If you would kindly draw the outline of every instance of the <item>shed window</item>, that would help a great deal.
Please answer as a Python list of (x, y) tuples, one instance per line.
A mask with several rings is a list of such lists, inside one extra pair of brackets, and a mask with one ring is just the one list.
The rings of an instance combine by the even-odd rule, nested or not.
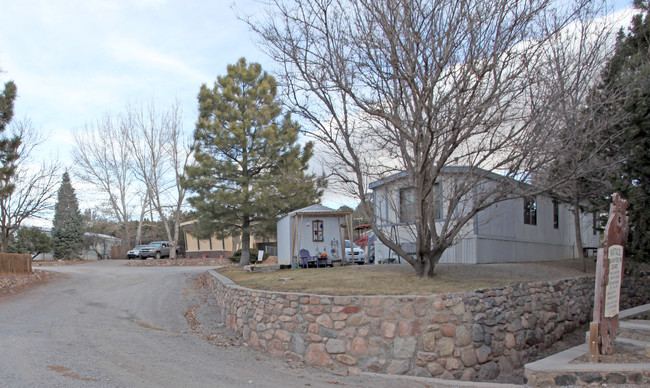
[(533, 225), (537, 225), (537, 206), (535, 197), (525, 197), (524, 200), (524, 224)]
[(323, 232), (323, 221), (321, 220), (316, 220), (312, 221), (312, 231), (313, 241), (316, 242), (320, 242), (324, 241)]
[(554, 229), (558, 229), (559, 227), (559, 203), (557, 200), (553, 200), (553, 227)]

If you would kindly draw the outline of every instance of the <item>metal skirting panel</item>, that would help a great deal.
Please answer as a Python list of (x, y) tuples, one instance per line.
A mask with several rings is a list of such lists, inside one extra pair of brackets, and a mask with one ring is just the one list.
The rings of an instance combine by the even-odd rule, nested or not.
[(523, 262), (565, 259), (576, 257), (574, 247), (569, 245), (565, 245), (527, 241), (517, 241), (501, 239), (477, 238), (477, 263)]

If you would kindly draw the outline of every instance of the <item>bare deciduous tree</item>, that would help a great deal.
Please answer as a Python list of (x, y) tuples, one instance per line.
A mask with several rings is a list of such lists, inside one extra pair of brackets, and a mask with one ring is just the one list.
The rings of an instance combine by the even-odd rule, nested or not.
[(113, 117), (107, 115), (94, 126), (87, 125), (84, 129), (74, 133), (75, 148), (73, 150), (73, 159), (76, 167), (74, 171), (76, 176), (81, 180), (94, 186), (101, 193), (107, 196), (108, 207), (115, 218), (121, 226), (122, 232), (122, 245), (127, 246), (131, 243), (129, 226), (134, 206), (133, 199), (138, 197), (135, 178), (132, 168), (132, 150), (127, 146), (129, 129), (127, 126), (128, 122), (119, 116)]
[(38, 147), (43, 144), (44, 140), (40, 134), (34, 129), (30, 121), (24, 120), (12, 124), (13, 135), (21, 138), (21, 144), (18, 150), (18, 158), (14, 163), (16, 171), (10, 182), (1, 182), (4, 186), (11, 184), (15, 187), (8, 196), (0, 198), (0, 235), (3, 253), (7, 251), (10, 239), (26, 219), (43, 217), (45, 212), (53, 209), (54, 205), (52, 201), (56, 195), (59, 184), (59, 165), (57, 161), (42, 162), (40, 165), (33, 160), (33, 154)]
[[(545, 121), (548, 125), (559, 129), (556, 134), (556, 158), (549, 166), (536, 174), (536, 182), (569, 199), (572, 208), (577, 251), (586, 272), (586, 264), (581, 235), (580, 212), (586, 210), (587, 200), (596, 197), (603, 197), (612, 194), (609, 176), (622, 162), (622, 158), (613, 157), (606, 152), (612, 141), (622, 135), (611, 129), (627, 117), (627, 113), (621, 110), (615, 111), (608, 109), (616, 99), (623, 97), (610, 94), (605, 96), (599, 91), (598, 86), (605, 63), (613, 54), (617, 20), (602, 17), (604, 4), (600, 3), (598, 8), (584, 8), (578, 13), (577, 22), (554, 35), (539, 53), (544, 65), (540, 67), (541, 75), (538, 87), (546, 93), (546, 99), (553, 103), (548, 105)], [(556, 30), (555, 20), (549, 19), (544, 27), (548, 30)], [(608, 115), (599, 114), (605, 110), (609, 111)]]
[(73, 154), (79, 178), (94, 185), (99, 191), (108, 197), (108, 204), (112, 214), (123, 227), (123, 243), (129, 244), (131, 240), (130, 222), (135, 211), (139, 214), (138, 225), (135, 234), (135, 244), (141, 243), (142, 227), (146, 212), (152, 207), (162, 221), (169, 241), (174, 247), (178, 240), (185, 192), (180, 183), (186, 167), (191, 161), (190, 143), (183, 141), (180, 110), (177, 103), (165, 111), (157, 109), (153, 103), (145, 107), (128, 106), (124, 113), (114, 117), (108, 116), (94, 127), (86, 126), (84, 130), (75, 134), (76, 147)]
[[(162, 221), (171, 247), (176, 247), (179, 236), (182, 208), (185, 200), (186, 190), (181, 183), (187, 166), (192, 162), (191, 142), (184, 139), (181, 124), (181, 113), (177, 103), (167, 110), (161, 111), (156, 109), (155, 105), (151, 104), (145, 108), (129, 108), (127, 114), (131, 130), (129, 136), (134, 158), (134, 167), (138, 178), (144, 183), (150, 203), (153, 207)], [(175, 258), (176, 250), (170, 249), (170, 258)]]
[[(291, 1), (273, 0), (263, 21), (244, 18), (261, 39), (271, 56), (282, 65), (282, 77), (290, 104), (315, 127), (312, 132), (329, 154), (331, 172), (348, 191), (359, 199), (363, 210), (377, 236), (385, 245), (412, 265), (420, 276), (433, 276), (435, 266), (446, 249), (454, 244), (466, 224), (479, 212), (504, 199), (543, 192), (544, 188), (521, 184), (552, 159), (558, 148), (548, 146), (556, 137), (552, 128), (545, 125), (550, 102), (542, 88), (543, 47), (565, 27), (575, 21), (590, 1), (579, 0), (569, 3), (546, 0), (513, 1), (391, 0), (295, 0)], [(414, 221), (409, 227), (415, 242), (415, 257), (410, 254), (387, 235), (373, 209), (368, 193), (369, 182), (385, 178), (398, 171), (405, 172), (405, 178), (413, 189)], [(457, 209), (455, 216), (436, 223), (439, 195), (434, 188), (444, 168), (463, 166), (448, 177), (444, 195), (444, 209)], [(502, 178), (499, 185), (484, 185), (485, 179), (496, 174)], [(563, 98), (566, 92), (555, 89), (555, 98)]]

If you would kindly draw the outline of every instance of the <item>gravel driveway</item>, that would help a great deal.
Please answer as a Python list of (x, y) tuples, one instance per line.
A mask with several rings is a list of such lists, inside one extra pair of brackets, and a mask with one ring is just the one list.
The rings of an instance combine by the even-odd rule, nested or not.
[[(286, 361), (271, 358), (236, 343), (220, 325), (219, 318), (209, 314), (208, 302), (195, 286), (193, 278), (206, 271), (206, 267), (127, 267), (120, 261), (105, 261), (88, 264), (47, 268), (65, 275), (44, 285), (0, 298), (0, 384), (4, 387), (317, 387), (345, 386), (350, 387), (418, 387), (431, 386), (416, 380), (370, 376), (339, 376)], [(212, 341), (206, 341), (204, 333), (213, 333)]]

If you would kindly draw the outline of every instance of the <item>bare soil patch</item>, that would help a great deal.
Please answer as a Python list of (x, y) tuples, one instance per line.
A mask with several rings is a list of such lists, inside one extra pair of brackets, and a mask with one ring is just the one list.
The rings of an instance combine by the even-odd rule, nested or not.
[(242, 343), (241, 338), (225, 327), (224, 319), (219, 313), (215, 303), (214, 297), (209, 290), (208, 283), (208, 274), (205, 273), (188, 279), (187, 283), (193, 292), (187, 292), (187, 296), (194, 296), (194, 302), (188, 310), (183, 313), (192, 331), (213, 345), (223, 348), (227, 348), (233, 346), (240, 346)]
[(32, 261), (32, 267), (37, 267), (58, 266), (62, 266), (82, 264), (86, 264), (91, 263), (97, 261), (83, 260), (50, 260), (42, 261)]
[[(604, 364), (623, 364), (648, 363), (650, 360), (650, 354), (645, 349), (638, 347), (627, 347), (618, 344), (614, 346), (612, 354), (606, 355), (603, 354), (599, 355), (599, 363)], [(589, 355), (586, 354), (569, 362), (572, 364), (585, 364), (589, 363)]]
[[(586, 324), (569, 333), (564, 334), (563, 337), (550, 346), (538, 351), (536, 355), (528, 359), (526, 363), (537, 361), (571, 348), (581, 345), (585, 342), (585, 334), (590, 325)], [(497, 378), (488, 382), (507, 384), (524, 384), (525, 365), (520, 366), (522, 367), (515, 368), (508, 372), (501, 372)]]
[(332, 295), (426, 295), (500, 287), (512, 284), (526, 282), (549, 281), (593, 274), (595, 269), (594, 260), (588, 260), (586, 273), (581, 271), (582, 263), (578, 260), (563, 260), (550, 262), (530, 263), (478, 264), (437, 264), (435, 275), (432, 279), (418, 277), (411, 266), (407, 264), (375, 265), (352, 266), (327, 268), (290, 269), (271, 272), (244, 272), (243, 268), (238, 266), (228, 266), (217, 271), (244, 287), (279, 292), (302, 292)]
[(11, 294), (14, 294), (30, 287), (45, 284), (50, 280), (63, 275), (48, 271), (35, 270), (33, 274), (27, 275), (0, 275), (0, 296)]
[(60, 373), (64, 376), (83, 381), (98, 381), (97, 379), (82, 377), (81, 377), (77, 374), (73, 372), (69, 368), (57, 365), (51, 365), (47, 367), (53, 371)]

